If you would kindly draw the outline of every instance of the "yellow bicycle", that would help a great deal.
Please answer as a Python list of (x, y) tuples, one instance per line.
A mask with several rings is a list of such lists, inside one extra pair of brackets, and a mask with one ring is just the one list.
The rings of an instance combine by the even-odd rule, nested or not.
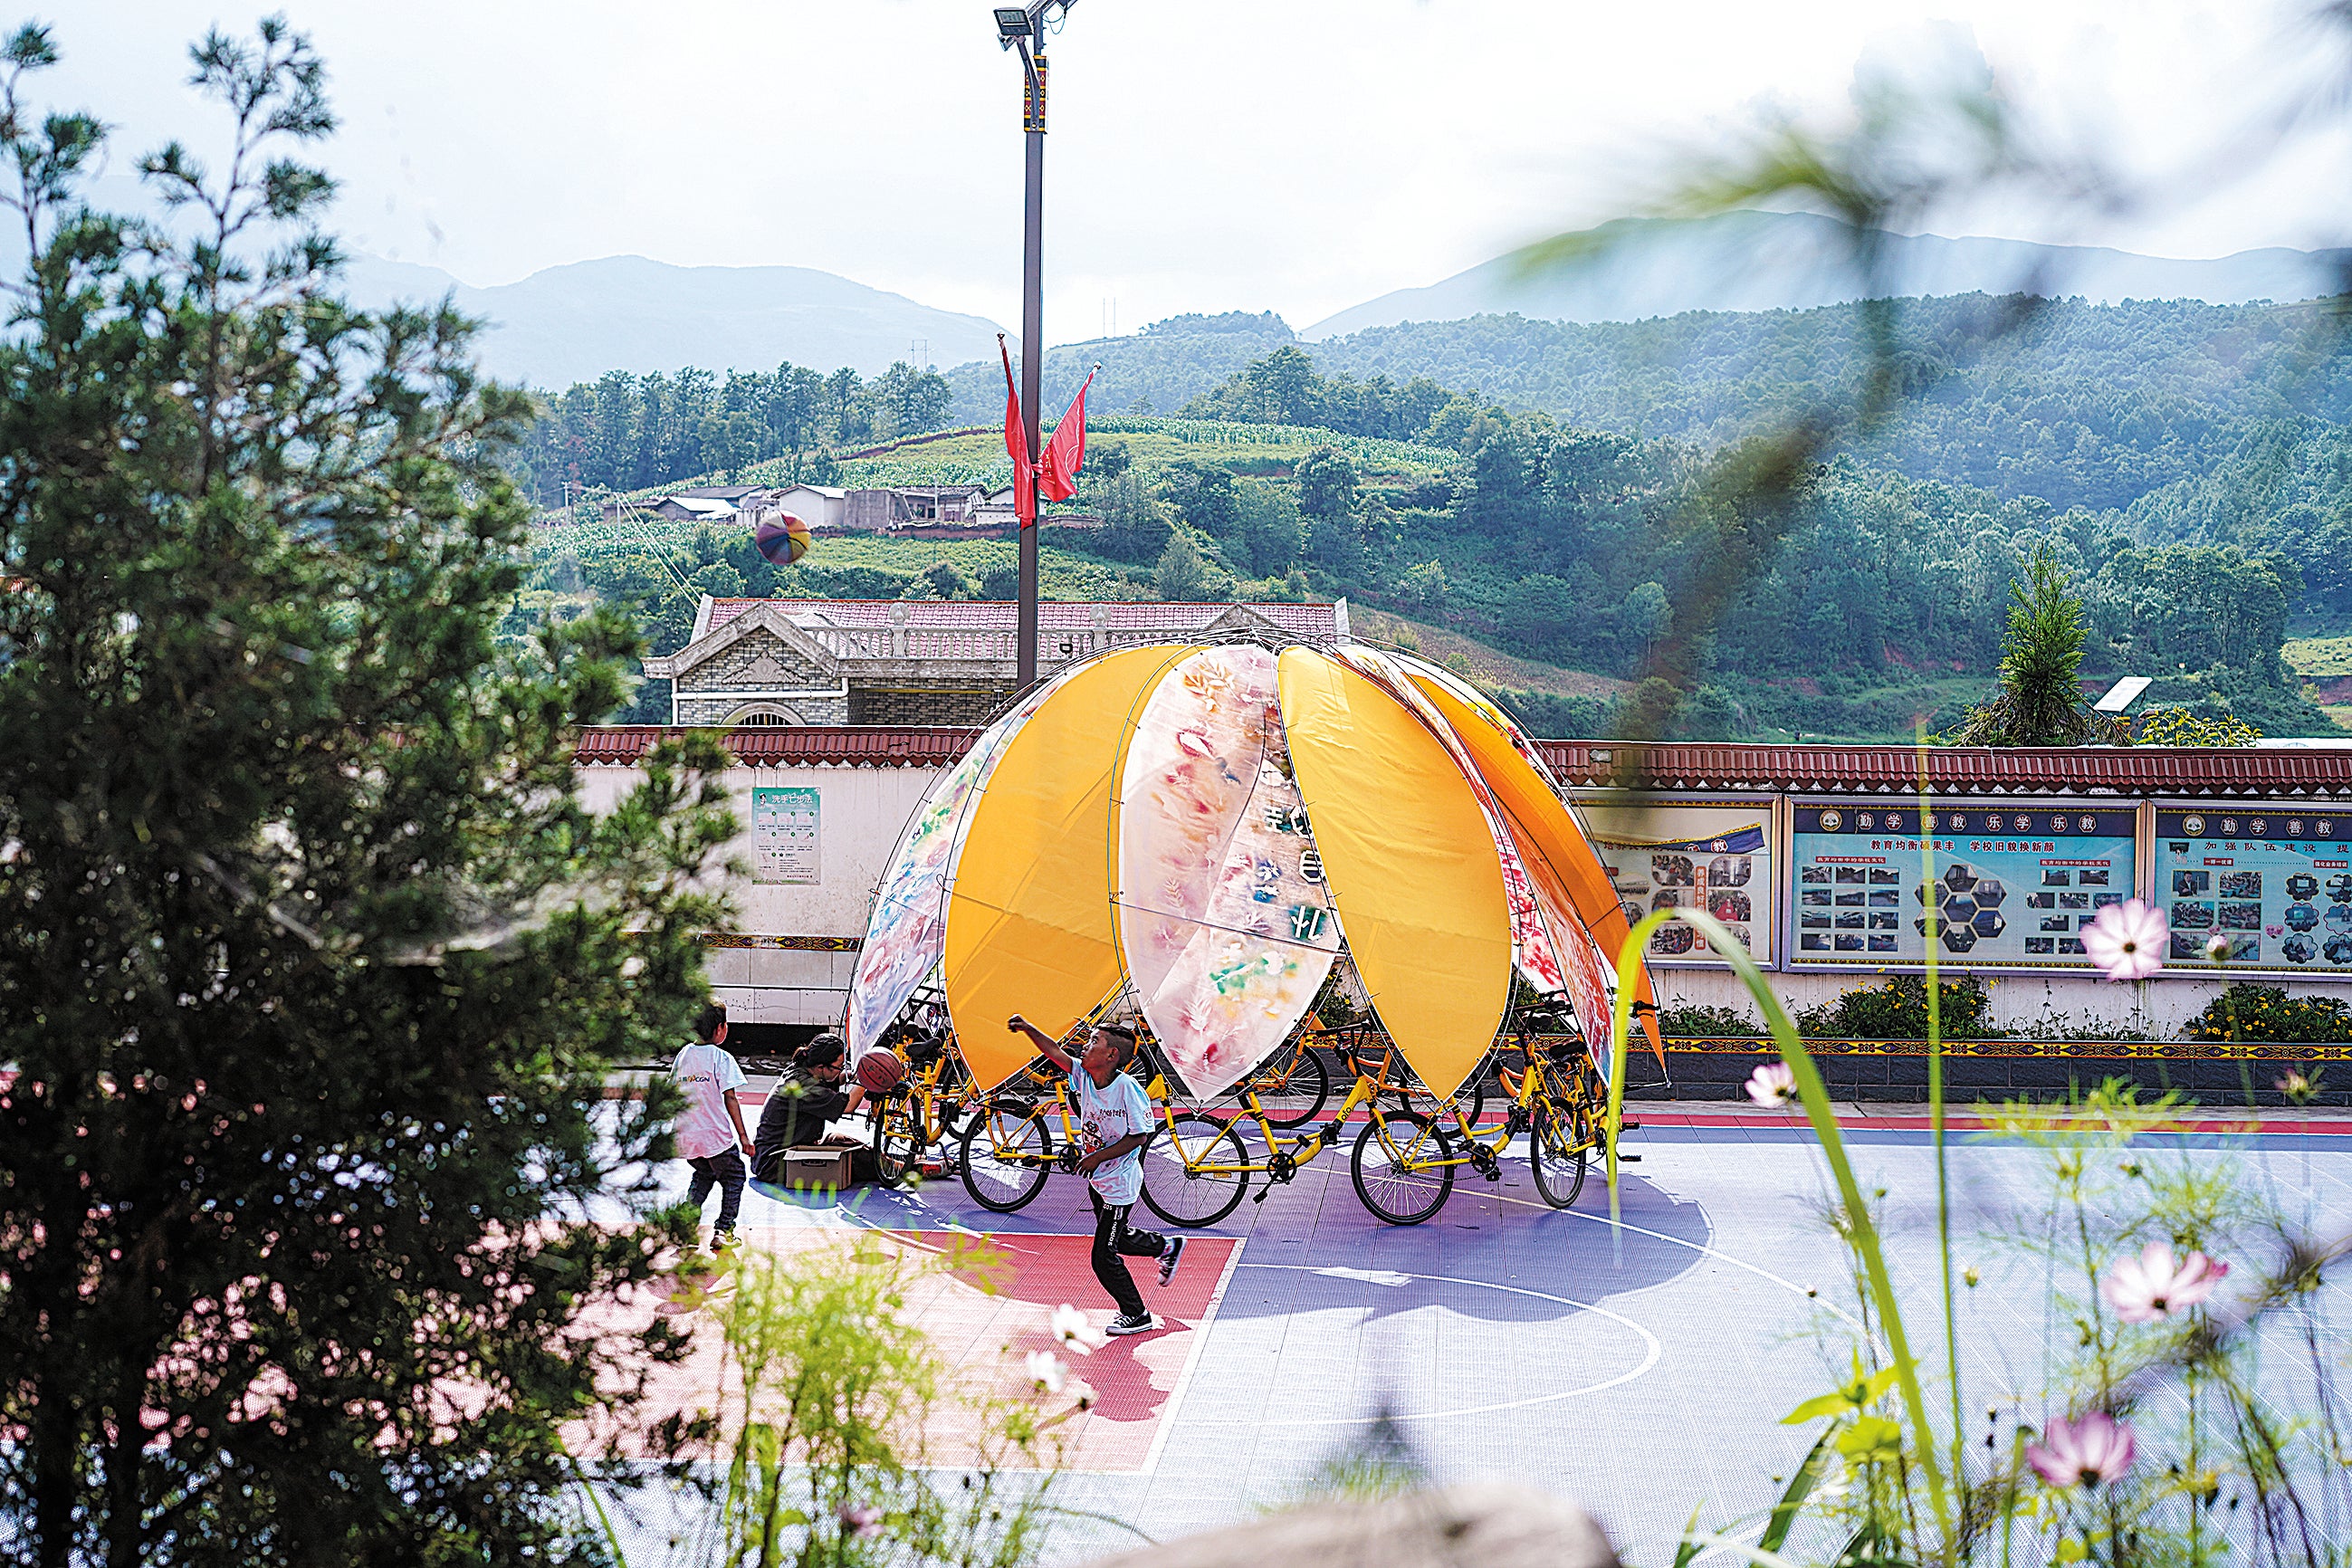
[[(1527, 1135), (1530, 1173), (1539, 1195), (1553, 1208), (1570, 1207), (1582, 1190), (1590, 1158), (1601, 1151), (1606, 1140), (1605, 1091), (1569, 1015), (1555, 1003), (1518, 1009), (1513, 1019), (1513, 1039), (1496, 1051), (1493, 1068), (1506, 1098), (1505, 1119), (1484, 1129), (1475, 1126), (1475, 1111), (1465, 1111), (1459, 1098), (1445, 1104), (1464, 1143), (1467, 1163), (1489, 1182), (1499, 1179), (1499, 1157), (1516, 1136)], [(1516, 1048), (1522, 1065), (1515, 1071), (1502, 1057)]]
[[(1411, 1108), (1409, 1098), (1420, 1089), (1397, 1072), (1393, 1049), (1374, 1056), (1369, 1037), (1343, 1045), (1339, 1059), (1355, 1073), (1353, 1083), (1335, 1119), (1309, 1134), (1282, 1138), (1255, 1095), (1244, 1089), (1244, 1111), (1228, 1121), (1200, 1112), (1167, 1111), (1161, 1130), (1144, 1149), (1144, 1201), (1170, 1224), (1191, 1227), (1216, 1223), (1236, 1208), (1254, 1173), (1267, 1178), (1255, 1201), (1339, 1142), (1344, 1122), (1360, 1108), (1368, 1116), (1351, 1151), (1350, 1175), (1360, 1202), (1385, 1224), (1419, 1224), (1439, 1212), (1465, 1164), (1491, 1180), (1500, 1179), (1499, 1154), (1517, 1135), (1528, 1136), (1531, 1174), (1547, 1204), (1566, 1208), (1580, 1192), (1590, 1157), (1605, 1137), (1595, 1074), (1574, 1039), (1547, 1043), (1537, 1033), (1538, 1023), (1567, 1021), (1556, 1008), (1526, 1009), (1516, 1022), (1514, 1045), (1523, 1058), (1519, 1070), (1496, 1064), (1510, 1104), (1502, 1121), (1480, 1127), (1478, 1100), (1460, 1094), (1438, 1103), (1436, 1116)], [(1233, 1122), (1254, 1121), (1268, 1152), (1254, 1161)]]
[(908, 1064), (908, 1075), (899, 1085), (877, 1098), (871, 1110), (873, 1146), (880, 1182), (887, 1186), (899, 1185), (931, 1148), (946, 1152), (976, 1100), (971, 1079), (953, 1047), (953, 1033), (909, 1024), (893, 1029), (887, 1046)]
[[(1255, 1200), (1262, 1203), (1273, 1187), (1288, 1183), (1327, 1149), (1337, 1146), (1348, 1119), (1360, 1108), (1370, 1116), (1351, 1152), (1351, 1173), (1360, 1197), (1373, 1214), (1393, 1225), (1417, 1224), (1435, 1213), (1452, 1189), (1455, 1158), (1448, 1134), (1431, 1117), (1407, 1108), (1383, 1108), (1379, 1098), (1391, 1088), (1359, 1071), (1333, 1120), (1308, 1132), (1285, 1137), (1254, 1092), (1243, 1090), (1244, 1110), (1231, 1121), (1169, 1107), (1154, 1137), (1143, 1149), (1144, 1200), (1153, 1212), (1172, 1225), (1192, 1228), (1210, 1225), (1228, 1215), (1248, 1192), (1252, 1174), (1266, 1178)], [(1267, 1150), (1263, 1159), (1253, 1159), (1234, 1123), (1253, 1121)]]
[[(974, 1201), (995, 1212), (1013, 1213), (1036, 1198), (1052, 1172), (1074, 1173), (1083, 1152), (1077, 1134), (1077, 1118), (1066, 1078), (1040, 1057), (975, 1106), (961, 1134), (957, 1152), (962, 1182)], [(1164, 1079), (1153, 1073), (1147, 1085), (1147, 1095), (1156, 1103), (1164, 1103), (1168, 1094)]]

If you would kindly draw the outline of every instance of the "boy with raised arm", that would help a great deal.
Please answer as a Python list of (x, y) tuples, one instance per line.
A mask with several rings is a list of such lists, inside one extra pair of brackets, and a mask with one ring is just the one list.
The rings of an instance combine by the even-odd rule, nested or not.
[(1141, 1085), (1121, 1069), (1135, 1057), (1136, 1043), (1133, 1032), (1115, 1025), (1097, 1026), (1077, 1062), (1060, 1045), (1017, 1014), (1008, 1021), (1008, 1030), (1024, 1035), (1041, 1054), (1069, 1075), (1084, 1151), (1076, 1170), (1087, 1176), (1096, 1224), (1091, 1258), (1095, 1274), (1121, 1310), (1106, 1330), (1112, 1335), (1141, 1334), (1161, 1326), (1146, 1307), (1123, 1257), (1157, 1258), (1160, 1286), (1170, 1283), (1178, 1268), (1186, 1240), (1129, 1228), (1128, 1216), (1142, 1191), (1140, 1151), (1153, 1132), (1150, 1103)]

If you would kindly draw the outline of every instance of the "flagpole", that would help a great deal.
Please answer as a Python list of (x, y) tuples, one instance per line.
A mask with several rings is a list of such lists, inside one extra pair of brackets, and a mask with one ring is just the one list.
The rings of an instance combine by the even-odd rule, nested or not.
[[(1043, 177), (1046, 113), (1047, 64), (1044, 49), (1043, 5), (1031, 10), (1032, 34), (1037, 46), (1034, 57), (1024, 39), (1021, 49), (1025, 75), (1024, 118), (1025, 154), (1022, 395), (1024, 436), (1028, 460), (1034, 468), (1041, 454), (1040, 404), (1043, 358), (1042, 297)], [(1034, 491), (1030, 516), (1019, 520), (1018, 602), (1016, 633), (1017, 688), (1025, 693), (1038, 679), (1039, 566)]]

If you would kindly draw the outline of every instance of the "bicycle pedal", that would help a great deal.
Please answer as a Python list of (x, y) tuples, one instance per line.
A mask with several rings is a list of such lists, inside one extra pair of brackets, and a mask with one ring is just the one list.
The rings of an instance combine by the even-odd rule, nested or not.
[(1265, 1200), (1270, 1191), (1270, 1187), (1262, 1187), (1253, 1194), (1253, 1204), (1262, 1205)]
[(1641, 1163), (1643, 1157), (1638, 1154), (1623, 1153), (1620, 1152), (1616, 1157), (1618, 1163)]
[(1635, 1130), (1641, 1128), (1643, 1124), (1640, 1121), (1632, 1119), (1625, 1119), (1619, 1124), (1622, 1130)]

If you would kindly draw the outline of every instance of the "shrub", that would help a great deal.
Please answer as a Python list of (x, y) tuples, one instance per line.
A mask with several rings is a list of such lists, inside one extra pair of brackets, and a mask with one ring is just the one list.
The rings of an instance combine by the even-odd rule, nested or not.
[[(1801, 1011), (1794, 1019), (1802, 1036), (1817, 1037), (1883, 1040), (1925, 1038), (1928, 1031), (1927, 997), (1924, 976), (1898, 976), (1878, 984), (1846, 992), (1832, 1003)], [(1980, 979), (1972, 976), (1939, 984), (1940, 1033), (1946, 1039), (1979, 1039), (2002, 1037), (1990, 1021), (1991, 997)]]
[(1657, 1018), (1661, 1033), (1669, 1037), (1731, 1037), (1759, 1036), (1764, 1033), (1760, 1023), (1737, 1008), (1692, 1005), (1681, 1005), (1662, 1009)]
[(2219, 747), (2251, 746), (2263, 736), (2261, 731), (2228, 714), (2216, 717), (2201, 717), (2182, 705), (2154, 709), (2143, 714), (2134, 727), (2134, 742), (2140, 745)]
[(2352, 1007), (2336, 998), (2293, 997), (2283, 987), (2240, 984), (2223, 990), (2184, 1028), (2183, 1038), (2212, 1041), (2352, 1042)]

